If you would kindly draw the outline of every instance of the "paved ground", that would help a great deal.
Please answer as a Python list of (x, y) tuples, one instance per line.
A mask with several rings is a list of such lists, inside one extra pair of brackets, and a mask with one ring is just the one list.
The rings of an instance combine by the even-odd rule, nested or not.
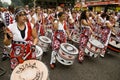
[[(50, 69), (49, 65), (50, 59), (51, 50), (50, 50), (45, 54), (43, 55), (42, 60), (46, 65), (48, 68), (49, 72), (49, 76), (50, 80), (120, 80), (120, 54), (116, 53), (112, 51), (110, 51), (110, 54), (105, 55), (105, 58), (101, 58), (99, 57), (95, 59), (94, 58), (86, 57), (84, 62), (83, 63), (83, 64), (78, 63), (77, 59), (75, 60), (74, 65), (68, 66), (64, 66), (58, 62), (56, 64), (56, 68), (54, 70)], [(0, 47), (0, 68), (4, 68), (6, 72), (5, 74), (1, 75), (0, 76), (0, 80), (10, 80), (11, 71), (10, 68), (10, 64), (9, 59), (8, 59), (4, 61), (1, 60), (1, 54), (2, 50)], [(0, 70), (0, 74), (4, 71), (2, 71)], [(1, 45), (2, 47), (2, 43), (0, 43)], [(0, 39), (2, 39), (1, 37)]]

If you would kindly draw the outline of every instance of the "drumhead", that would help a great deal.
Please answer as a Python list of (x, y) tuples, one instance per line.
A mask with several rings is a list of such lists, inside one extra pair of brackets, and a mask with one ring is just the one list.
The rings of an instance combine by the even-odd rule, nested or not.
[(24, 63), (18, 65), (13, 71), (11, 75), (10, 80), (47, 80), (48, 78), (48, 70), (45, 64), (42, 62), (38, 60), (26, 60), (28, 61), (24, 61)]
[(68, 43), (62, 43), (60, 46), (62, 50), (70, 54), (74, 54), (72, 55), (78, 54), (78, 49), (74, 46)]
[(41, 41), (45, 43), (51, 43), (51, 41), (48, 37), (44, 36), (40, 36), (39, 39)]
[(104, 48), (104, 45), (99, 41), (95, 39), (89, 39), (89, 42), (95, 46), (99, 48)]

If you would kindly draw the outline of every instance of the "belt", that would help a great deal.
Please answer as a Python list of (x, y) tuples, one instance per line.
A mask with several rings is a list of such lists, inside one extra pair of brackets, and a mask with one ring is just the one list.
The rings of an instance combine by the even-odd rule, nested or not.
[(57, 32), (65, 32), (62, 30), (57, 30)]

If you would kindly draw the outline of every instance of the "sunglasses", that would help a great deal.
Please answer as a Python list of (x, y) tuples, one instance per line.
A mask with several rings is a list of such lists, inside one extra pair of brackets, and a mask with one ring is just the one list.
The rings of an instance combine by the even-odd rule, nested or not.
[(28, 15), (24, 12), (23, 12), (18, 15), (20, 16), (24, 16)]
[(19, 14), (19, 16), (26, 16), (28, 14)]

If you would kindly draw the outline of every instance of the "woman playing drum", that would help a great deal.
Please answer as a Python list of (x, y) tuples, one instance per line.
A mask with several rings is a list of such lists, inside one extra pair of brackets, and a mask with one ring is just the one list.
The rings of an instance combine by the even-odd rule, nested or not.
[(18, 64), (23, 62), (23, 61), (28, 59), (35, 58), (35, 54), (32, 54), (33, 50), (34, 48), (35, 50), (35, 45), (37, 44), (38, 40), (38, 38), (35, 27), (28, 21), (27, 20), (26, 14), (24, 9), (20, 7), (21, 8), (17, 8), (15, 11), (15, 15), (16, 23), (15, 21), (12, 25), (11, 23), (6, 29), (5, 27), (4, 43), (6, 45), (12, 44), (12, 49), (10, 53), (11, 63), (11, 68), (14, 69)]
[(102, 57), (104, 57), (108, 44), (111, 34), (111, 31), (115, 33), (116, 35), (116, 33), (113, 26), (116, 24), (111, 22), (113, 22), (113, 17), (109, 15), (107, 15), (106, 20), (104, 24), (104, 26), (102, 26), (101, 39), (100, 41), (104, 44), (104, 47), (100, 55)]
[(82, 12), (81, 15), (80, 19), (81, 29), (82, 27), (81, 31), (79, 44), (79, 48), (78, 61), (81, 62), (85, 59), (84, 58), (85, 52), (84, 54), (85, 48), (86, 46), (92, 31), (91, 26), (92, 28), (92, 25), (89, 20), (89, 12), (85, 10), (85, 11)]

